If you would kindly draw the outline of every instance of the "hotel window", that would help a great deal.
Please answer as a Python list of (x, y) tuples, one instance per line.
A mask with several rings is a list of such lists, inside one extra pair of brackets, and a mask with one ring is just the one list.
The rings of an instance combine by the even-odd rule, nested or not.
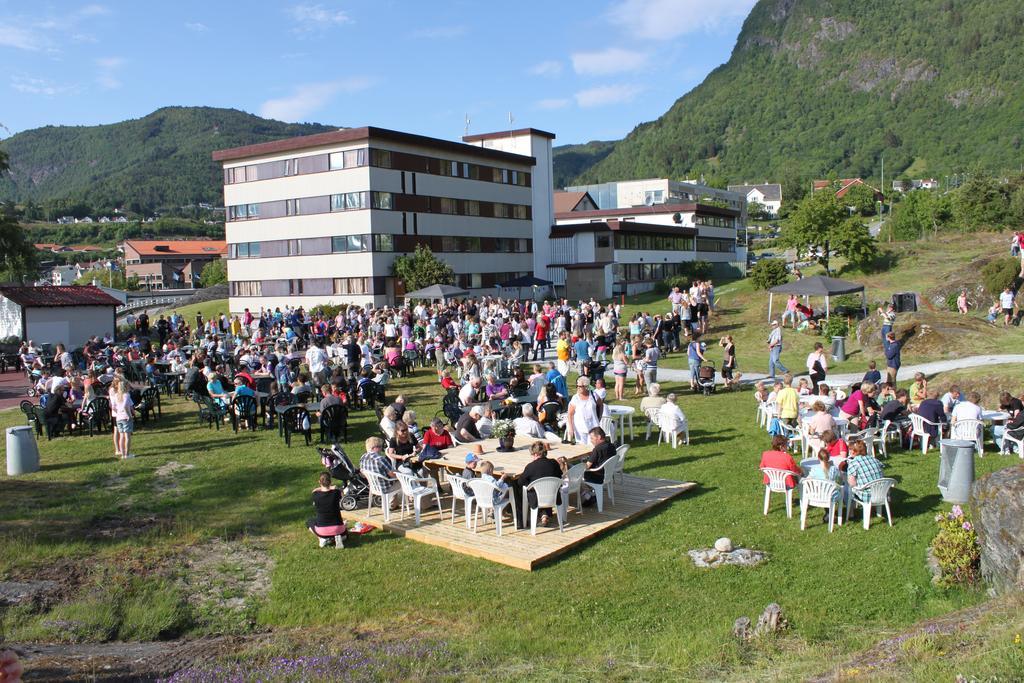
[(479, 201), (473, 200), (463, 200), (463, 211), (464, 215), (473, 216), (480, 216), (480, 206)]
[(507, 218), (509, 214), (509, 209), (508, 205), (503, 203), (495, 202), (493, 205), (493, 211), (494, 217)]
[(372, 208), (388, 210), (392, 209), (392, 194), (389, 192), (379, 192), (375, 191), (371, 193)]
[(392, 234), (376, 234), (372, 236), (373, 240), (373, 251), (378, 252), (394, 252), (394, 239)]
[(231, 294), (234, 296), (261, 296), (261, 281), (235, 281), (230, 283), (231, 287)]
[(464, 178), (470, 178), (470, 164), (465, 162), (461, 163), (461, 172), (462, 170), (461, 176)]
[(500, 253), (512, 253), (515, 240), (503, 238), (495, 238), (495, 252)]
[(350, 150), (332, 153), (328, 156), (330, 157), (329, 166), (330, 170), (361, 167), (366, 165), (366, 148)]
[(392, 166), (391, 152), (387, 150), (377, 149), (370, 149), (370, 161), (372, 166), (383, 168), (391, 168)]
[(450, 215), (458, 214), (458, 200), (456, 199), (440, 197), (439, 212), (443, 214), (452, 214)]
[(366, 192), (352, 192), (348, 193), (331, 195), (331, 211), (337, 211), (362, 209), (366, 208), (367, 199)]
[(287, 256), (297, 256), (301, 254), (300, 240), (296, 239), (290, 239), (286, 240), (287, 246)]
[(347, 235), (345, 236), (336, 236), (332, 238), (332, 253), (338, 253), (361, 252), (369, 250), (370, 242), (369, 235)]
[(595, 235), (595, 243), (597, 248), (606, 248), (610, 247), (610, 235)]
[(369, 278), (361, 277), (363, 278), (334, 278), (334, 294), (365, 294), (369, 293)]
[(260, 208), (259, 204), (252, 203), (247, 205), (247, 214), (249, 218), (258, 218), (260, 214)]
[(471, 253), (481, 253), (481, 237), (470, 236), (472, 237), (463, 237), (463, 251)]
[(516, 185), (520, 184), (519, 183), (519, 172), (512, 169), (511, 174), (511, 184)]
[(459, 238), (450, 236), (442, 236), (442, 245), (441, 252), (457, 252), (461, 251)]
[(527, 207), (524, 205), (513, 205), (513, 218), (520, 219), (527, 219)]
[(303, 295), (303, 281), (300, 279), (289, 279), (288, 282), (289, 295)]

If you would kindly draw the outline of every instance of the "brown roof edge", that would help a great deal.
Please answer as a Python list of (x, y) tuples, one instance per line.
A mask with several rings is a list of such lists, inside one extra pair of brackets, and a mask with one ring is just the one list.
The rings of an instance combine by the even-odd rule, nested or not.
[(552, 140), (556, 138), (555, 134), (541, 130), (532, 128), (522, 128), (513, 130), (484, 133), (463, 136), (462, 140), (465, 142), (473, 142), (525, 135), (536, 135), (541, 137), (545, 137)]
[(567, 237), (578, 233), (611, 231), (615, 232), (657, 234), (667, 236), (688, 236), (693, 237), (699, 234), (698, 229), (687, 226), (656, 224), (628, 221), (611, 220), (607, 221), (573, 224), (558, 224), (551, 226), (550, 237)]
[(588, 211), (576, 211), (555, 214), (557, 219), (594, 218), (625, 216), (635, 216), (640, 217), (646, 214), (662, 214), (678, 212), (692, 212), (738, 217), (740, 212), (732, 209), (699, 203), (686, 203), (682, 204), (666, 204), (615, 209), (603, 209)]
[(603, 268), (614, 263), (610, 261), (603, 261), (599, 262), (582, 263), (568, 264), (551, 264), (552, 266), (565, 268), (567, 270)]
[(467, 155), (522, 164), (536, 165), (535, 157), (522, 155), (436, 138), (375, 127), (361, 127), (343, 129), (305, 136), (300, 136), (233, 148), (213, 151), (212, 156), (213, 161), (230, 161), (252, 157), (306, 149), (361, 140), (377, 139), (441, 149)]

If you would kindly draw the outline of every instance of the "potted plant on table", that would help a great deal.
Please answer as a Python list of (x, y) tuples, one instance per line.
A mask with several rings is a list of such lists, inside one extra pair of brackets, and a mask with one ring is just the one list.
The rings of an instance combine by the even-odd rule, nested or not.
[(501, 450), (510, 451), (514, 449), (515, 430), (513, 421), (508, 419), (494, 421), (492, 432), (492, 437), (499, 440)]

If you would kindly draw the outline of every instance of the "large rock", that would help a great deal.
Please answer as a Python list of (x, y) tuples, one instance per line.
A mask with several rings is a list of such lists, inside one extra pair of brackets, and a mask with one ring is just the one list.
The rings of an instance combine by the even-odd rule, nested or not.
[(973, 484), (971, 494), (971, 510), (981, 549), (981, 570), (983, 576), (997, 592), (1024, 590), (1024, 465), (1017, 465), (984, 476)]

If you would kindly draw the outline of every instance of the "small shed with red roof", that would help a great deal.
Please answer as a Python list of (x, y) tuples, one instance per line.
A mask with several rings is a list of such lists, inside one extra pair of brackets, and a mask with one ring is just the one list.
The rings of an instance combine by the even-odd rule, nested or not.
[(101, 336), (105, 333), (114, 333), (116, 329), (116, 308), (121, 304), (118, 300), (95, 286), (0, 286), (0, 338), (15, 336), (22, 340), (31, 339), (38, 343), (64, 344), (68, 349), (80, 348), (92, 335)]

